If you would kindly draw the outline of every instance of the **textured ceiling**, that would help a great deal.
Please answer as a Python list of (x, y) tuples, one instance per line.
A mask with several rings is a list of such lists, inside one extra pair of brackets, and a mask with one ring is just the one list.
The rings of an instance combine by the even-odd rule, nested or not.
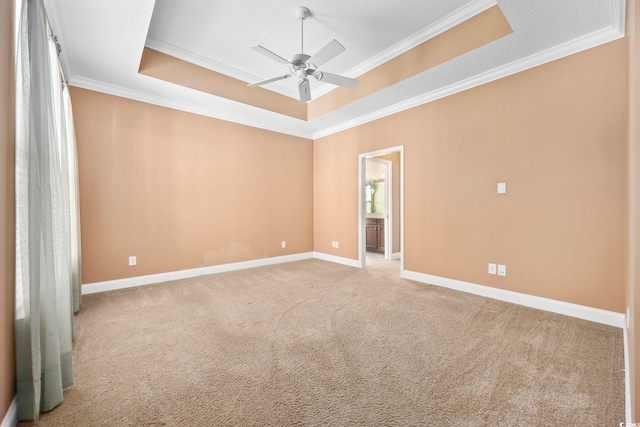
[[(412, 0), (352, 2), (324, 0), (266, 2), (262, 1), (202, 0), (111, 0), (107, 2), (92, 2), (84, 0), (44, 0), (52, 26), (63, 47), (62, 61), (70, 84), (169, 107), (309, 138), (316, 138), (508, 75), (622, 37), (625, 6), (625, 0)], [(247, 46), (259, 44), (286, 58), (300, 50), (300, 23), (292, 13), (296, 6), (305, 5), (313, 14), (305, 23), (305, 53), (313, 54), (335, 37), (347, 51), (326, 64), (323, 70), (356, 78), (377, 66), (496, 4), (511, 25), (513, 33), (309, 121), (302, 120), (139, 74), (140, 61), (145, 45), (156, 50), (247, 82), (265, 79), (283, 73), (282, 66), (250, 50)], [(291, 79), (264, 88), (297, 98), (296, 82)], [(314, 99), (327, 93), (333, 86), (313, 81), (312, 90)]]
[[(259, 44), (287, 59), (294, 53), (301, 53), (301, 24), (294, 14), (295, 7), (302, 4), (310, 9), (312, 15), (304, 22), (304, 53), (314, 54), (334, 38), (346, 47), (347, 51), (328, 63), (325, 69), (333, 73), (356, 77), (366, 71), (358, 67), (464, 6), (474, 3), (470, 0), (410, 0), (367, 2), (352, 2), (341, 0), (322, 0), (266, 2), (257, 0), (253, 2), (185, 0), (178, 2), (171, 0), (157, 0), (146, 44), (161, 51), (175, 49), (180, 51), (187, 57), (211, 58), (209, 68), (249, 82), (257, 81), (282, 74), (284, 67), (248, 49), (248, 46)], [(269, 88), (297, 99), (298, 93), (295, 80), (270, 85)], [(322, 86), (320, 82), (311, 80), (312, 89)]]

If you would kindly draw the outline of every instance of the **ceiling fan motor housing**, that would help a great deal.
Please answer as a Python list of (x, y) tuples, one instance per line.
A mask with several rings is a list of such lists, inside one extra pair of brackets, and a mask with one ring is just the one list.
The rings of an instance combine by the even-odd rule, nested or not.
[(294, 54), (289, 61), (296, 69), (301, 68), (305, 68), (307, 62), (310, 57), (310, 55), (302, 54)]
[[(313, 76), (316, 80), (335, 85), (354, 89), (359, 80), (338, 75), (322, 72), (317, 68), (332, 59), (339, 54), (345, 51), (344, 47), (334, 39), (314, 55), (312, 56), (304, 54), (304, 20), (310, 16), (311, 14), (308, 8), (299, 5), (293, 12), (301, 22), (301, 53), (295, 54), (288, 60), (270, 51), (259, 45), (255, 46), (250, 46), (250, 48), (288, 67), (289, 74), (279, 76), (255, 83), (252, 83), (247, 86), (260, 86), (277, 81), (289, 78), (294, 76), (300, 79), (299, 84), (300, 102), (307, 102), (311, 100), (311, 95), (309, 81), (308, 77)], [(313, 58), (313, 62), (308, 61)]]

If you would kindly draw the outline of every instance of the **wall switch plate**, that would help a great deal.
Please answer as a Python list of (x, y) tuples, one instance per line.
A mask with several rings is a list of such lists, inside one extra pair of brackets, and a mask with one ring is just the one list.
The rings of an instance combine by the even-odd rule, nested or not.
[(497, 274), (500, 276), (506, 276), (506, 265), (498, 265), (497, 268)]
[(337, 240), (335, 243), (335, 248), (339, 248), (339, 243)]
[(504, 182), (502, 182), (497, 184), (497, 193), (500, 194), (506, 194), (506, 183)]
[(282, 248), (286, 248), (286, 241), (282, 241), (281, 246)]
[(137, 262), (136, 256), (129, 256), (129, 266), (135, 266)]
[(488, 265), (488, 273), (493, 275), (497, 274), (497, 268), (496, 264), (490, 263)]

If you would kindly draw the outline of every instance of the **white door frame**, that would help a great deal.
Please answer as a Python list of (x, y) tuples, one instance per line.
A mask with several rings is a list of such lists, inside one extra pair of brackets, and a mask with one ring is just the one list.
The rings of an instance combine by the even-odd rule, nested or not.
[[(396, 219), (400, 221), (400, 253), (401, 275), (404, 273), (404, 243), (405, 239), (404, 234), (404, 146), (402, 145), (375, 151), (361, 154), (360, 153), (358, 161), (358, 219), (359, 223), (358, 230), (358, 244), (359, 252), (358, 265), (363, 269), (366, 265), (366, 244), (365, 240), (366, 232), (365, 204), (366, 162), (368, 158), (379, 156), (396, 152), (400, 152), (400, 218)], [(385, 259), (387, 254), (387, 249), (391, 252), (393, 247), (386, 243), (393, 240), (389, 238), (385, 243)], [(385, 233), (391, 233), (391, 221), (388, 228), (385, 220)], [(392, 174), (391, 173), (385, 174), (385, 182), (387, 176)], [(390, 197), (386, 200), (390, 203)], [(387, 212), (392, 211), (389, 208)]]

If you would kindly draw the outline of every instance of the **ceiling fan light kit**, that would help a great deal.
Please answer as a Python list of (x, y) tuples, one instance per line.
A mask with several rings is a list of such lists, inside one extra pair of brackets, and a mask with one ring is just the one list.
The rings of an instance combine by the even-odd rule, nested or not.
[(319, 71), (318, 68), (338, 55), (346, 50), (341, 44), (334, 39), (313, 56), (304, 54), (304, 22), (311, 14), (309, 9), (299, 5), (294, 11), (295, 16), (301, 20), (301, 53), (295, 54), (288, 60), (278, 55), (259, 45), (249, 47), (252, 49), (275, 61), (287, 66), (289, 73), (287, 74), (247, 85), (250, 86), (262, 86), (277, 81), (289, 78), (294, 76), (300, 79), (298, 84), (299, 88), (300, 102), (307, 102), (311, 100), (311, 94), (308, 77), (312, 76), (319, 81), (351, 89), (355, 89), (359, 80), (325, 72)]

